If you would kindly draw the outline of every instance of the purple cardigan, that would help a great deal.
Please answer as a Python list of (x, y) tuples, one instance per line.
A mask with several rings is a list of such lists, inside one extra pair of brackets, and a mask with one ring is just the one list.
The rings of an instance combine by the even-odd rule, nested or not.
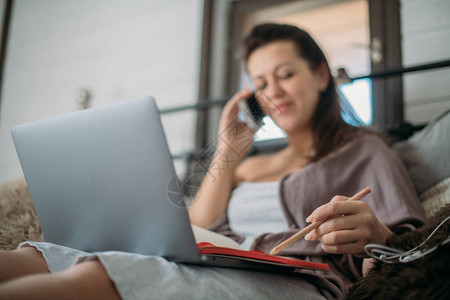
[[(308, 225), (305, 221), (306, 217), (316, 208), (329, 202), (333, 196), (339, 195), (351, 196), (366, 187), (370, 187), (372, 192), (363, 199), (371, 208), (380, 221), (391, 228), (402, 227), (413, 229), (422, 224), (425, 220), (422, 208), (407, 171), (399, 160), (376, 135), (366, 134), (347, 144), (331, 154), (298, 170), (282, 178), (280, 186), (280, 203), (289, 226), (288, 231), (261, 235), (254, 242), (251, 248), (268, 253), (275, 246)], [(327, 272), (323, 271), (301, 270), (301, 274), (307, 281), (313, 283), (326, 298), (333, 299), (344, 298), (352, 284), (361, 276), (362, 259), (347, 255), (328, 254), (323, 251), (318, 241), (307, 241), (302, 239), (283, 250), (279, 255), (296, 257), (313, 262), (328, 263), (331, 271)], [(231, 237), (239, 241), (241, 237), (230, 230), (226, 215), (222, 215), (210, 229)]]

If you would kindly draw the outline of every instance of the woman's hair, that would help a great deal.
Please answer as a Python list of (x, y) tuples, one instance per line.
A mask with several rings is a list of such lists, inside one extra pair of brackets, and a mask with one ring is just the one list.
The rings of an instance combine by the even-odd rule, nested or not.
[(331, 76), (329, 65), (323, 52), (310, 35), (305, 31), (293, 25), (268, 23), (256, 26), (244, 40), (244, 59), (247, 62), (251, 54), (257, 49), (273, 42), (282, 41), (292, 41), (296, 46), (299, 56), (307, 61), (311, 70), (316, 71), (323, 63), (330, 73), (330, 80), (325, 90), (321, 92), (319, 101), (311, 120), (312, 124), (313, 144), (315, 152), (314, 156), (310, 158), (313, 161), (317, 160), (335, 150), (349, 141), (359, 132), (358, 128), (348, 124), (342, 119), (341, 112), (340, 99), (338, 95), (334, 81)]

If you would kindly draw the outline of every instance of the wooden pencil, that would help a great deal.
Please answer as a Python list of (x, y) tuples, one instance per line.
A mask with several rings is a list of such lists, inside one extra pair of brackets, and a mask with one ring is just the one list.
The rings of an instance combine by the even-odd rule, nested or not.
[[(309, 225), (292, 236), (279, 244), (272, 249), (269, 254), (271, 255), (275, 255), (296, 241), (302, 238), (307, 234), (319, 226), (324, 222), (327, 220), (323, 220), (321, 221), (314, 222)], [(347, 200), (347, 201), (356, 200), (360, 200), (371, 192), (370, 188), (366, 187), (366, 188), (356, 194), (352, 197)]]

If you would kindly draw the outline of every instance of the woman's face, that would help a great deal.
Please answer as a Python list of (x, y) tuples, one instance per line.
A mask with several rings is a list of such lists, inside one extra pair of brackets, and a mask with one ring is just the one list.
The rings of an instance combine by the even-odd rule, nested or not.
[(328, 71), (324, 66), (315, 71), (311, 70), (307, 61), (299, 56), (294, 42), (290, 41), (277, 41), (257, 49), (251, 54), (248, 60), (247, 67), (254, 84), (258, 102), (266, 113), (271, 116), (275, 123), (288, 134), (292, 132), (310, 129), (311, 119), (319, 100), (320, 92), (325, 90), (329, 79)]

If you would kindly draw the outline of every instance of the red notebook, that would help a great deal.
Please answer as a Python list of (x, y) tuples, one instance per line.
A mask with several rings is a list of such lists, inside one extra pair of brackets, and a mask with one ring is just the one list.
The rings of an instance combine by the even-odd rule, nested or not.
[[(329, 270), (328, 264), (316, 263), (311, 262), (298, 259), (279, 256), (270, 255), (260, 251), (253, 251), (243, 250), (225, 247), (219, 247), (207, 242), (202, 242), (197, 244), (201, 256), (208, 256), (209, 259), (213, 258), (217, 260), (216, 262), (223, 262), (223, 267), (229, 267), (251, 269), (258, 269), (263, 271), (284, 272), (293, 272), (297, 269)], [(235, 264), (237, 260), (240, 264)], [(233, 260), (234, 264), (230, 264)]]

